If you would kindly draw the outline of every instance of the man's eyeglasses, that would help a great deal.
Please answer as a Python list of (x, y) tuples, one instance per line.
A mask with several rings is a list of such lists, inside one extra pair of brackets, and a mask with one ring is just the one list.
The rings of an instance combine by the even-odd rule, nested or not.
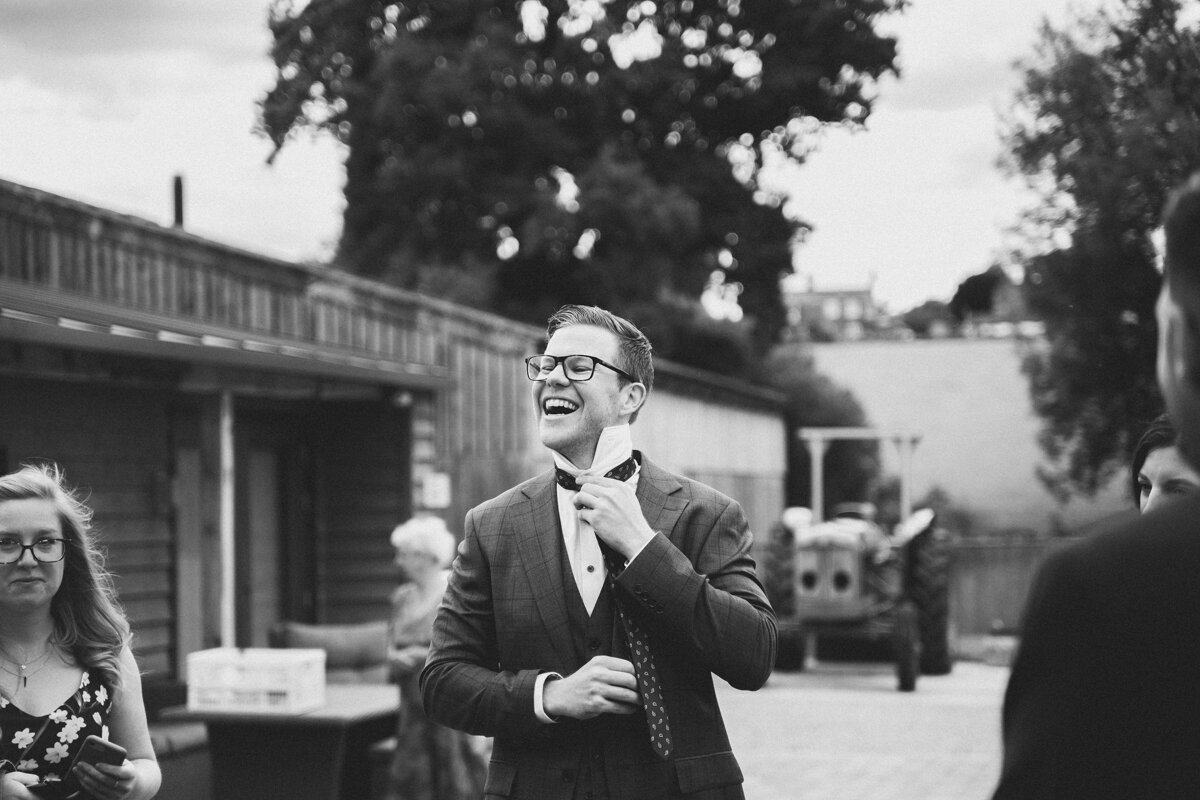
[(39, 538), (31, 544), (24, 544), (19, 538), (11, 537), (0, 537), (0, 564), (12, 564), (21, 560), (26, 550), (30, 551), (36, 561), (43, 563), (51, 563), (61, 561), (65, 556), (65, 539), (47, 537)]
[(632, 382), (639, 382), (631, 374), (594, 356), (578, 354), (574, 355), (558, 356), (544, 354), (526, 357), (527, 375), (530, 381), (544, 381), (562, 363), (566, 378), (574, 382), (584, 382), (592, 378), (597, 365), (601, 365), (615, 372)]

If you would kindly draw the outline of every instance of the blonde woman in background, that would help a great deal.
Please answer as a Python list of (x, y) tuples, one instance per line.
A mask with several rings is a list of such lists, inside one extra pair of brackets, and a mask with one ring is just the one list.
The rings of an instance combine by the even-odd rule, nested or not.
[(401, 706), (397, 735), (398, 742), (392, 768), (388, 800), (475, 800), (482, 797), (489, 741), (446, 728), (430, 721), (424, 713), (418, 679), (428, 653), (433, 621), (448, 582), (448, 567), (454, 555), (456, 540), (439, 517), (413, 518), (392, 530), (391, 539), (401, 583), (393, 593), (389, 640), (389, 660), (391, 679), (400, 685)]

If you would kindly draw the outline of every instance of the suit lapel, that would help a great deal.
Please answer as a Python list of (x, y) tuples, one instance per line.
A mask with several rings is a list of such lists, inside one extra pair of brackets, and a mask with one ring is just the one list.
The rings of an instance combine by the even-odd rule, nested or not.
[(519, 553), (533, 592), (535, 602), (550, 640), (563, 664), (574, 664), (575, 656), (570, 636), (567, 604), (567, 589), (554, 537), (561, 541), (562, 535), (557, 506), (557, 495), (552, 472), (548, 472), (524, 490), (530, 504), (531, 524), (523, 526), (517, 531)]
[[(516, 526), (517, 548), (533, 593), (535, 603), (549, 639), (563, 664), (575, 664), (576, 656), (571, 639), (567, 606), (568, 586), (561, 565), (557, 544), (562, 538), (553, 473), (549, 471), (524, 489), (528, 505), (529, 523)], [(687, 503), (679, 492), (682, 486), (675, 477), (643, 457), (638, 483), (637, 496), (644, 516), (652, 528), (670, 537)]]
[(639, 476), (637, 494), (644, 517), (653, 529), (661, 532), (669, 537), (686, 506), (686, 501), (680, 493), (683, 485), (670, 473), (657, 466), (643, 456), (641, 470)]

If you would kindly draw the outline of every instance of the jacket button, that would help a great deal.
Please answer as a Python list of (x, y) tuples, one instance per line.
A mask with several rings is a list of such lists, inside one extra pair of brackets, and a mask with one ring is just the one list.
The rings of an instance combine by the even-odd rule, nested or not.
[(563, 782), (568, 783), (572, 783), (575, 779), (575, 775), (574, 771), (570, 770), (563, 770), (562, 776)]
[(590, 651), (597, 651), (600, 647), (600, 643), (598, 639), (592, 639), (588, 641), (587, 646)]

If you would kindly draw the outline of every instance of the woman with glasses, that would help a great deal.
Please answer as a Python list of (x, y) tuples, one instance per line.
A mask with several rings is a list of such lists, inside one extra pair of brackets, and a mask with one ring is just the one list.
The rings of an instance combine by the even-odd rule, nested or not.
[[(27, 467), (0, 477), (0, 773), (0, 800), (77, 797), (101, 800), (147, 800), (157, 794), (162, 778), (151, 744), (137, 665), (130, 647), (130, 629), (94, 541), (90, 525), (92, 513), (63, 483), (57, 468)], [(90, 734), (123, 746), (127, 755), (122, 765), (71, 763)]]

